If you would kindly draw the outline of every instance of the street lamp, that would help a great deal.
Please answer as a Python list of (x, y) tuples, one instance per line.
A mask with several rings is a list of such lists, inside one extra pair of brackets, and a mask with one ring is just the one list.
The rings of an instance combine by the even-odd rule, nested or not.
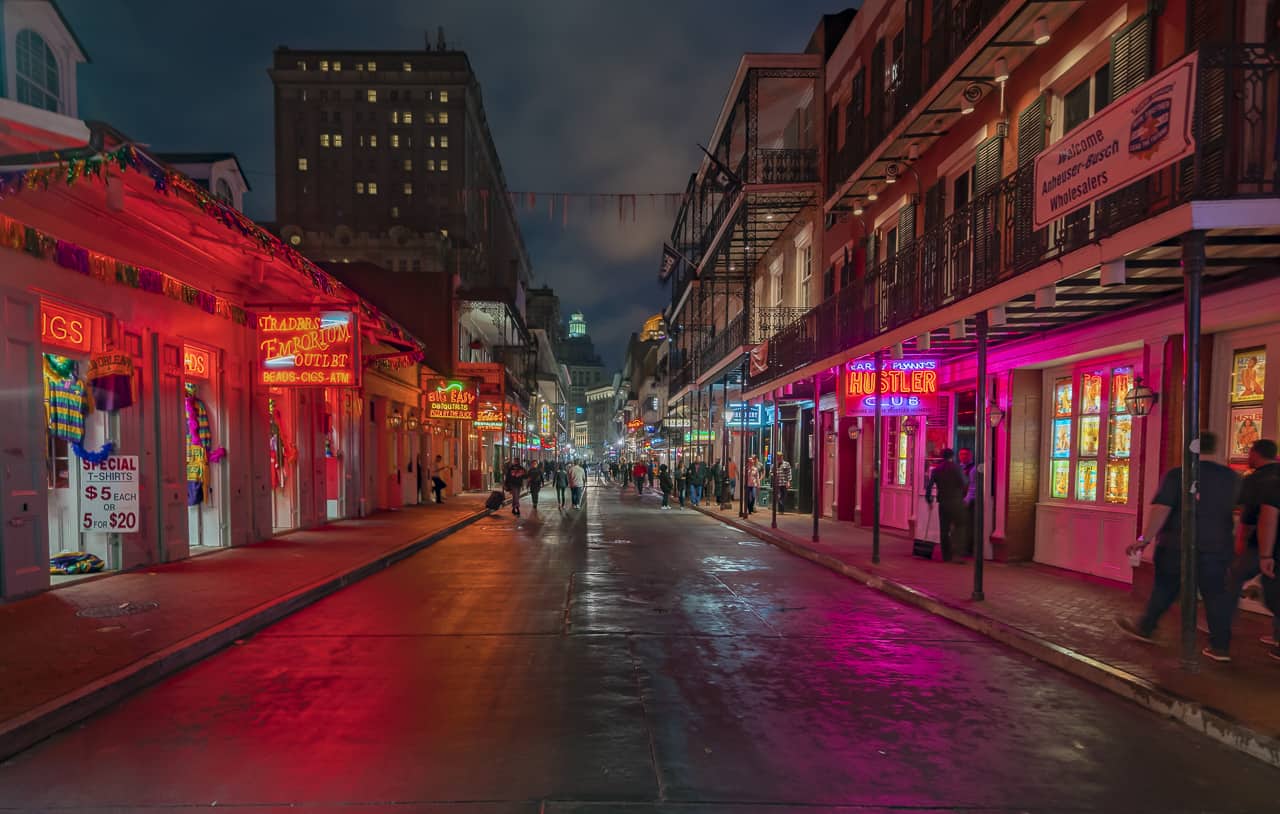
[(994, 399), (989, 402), (987, 412), (988, 421), (991, 428), (994, 429), (998, 427), (1005, 417), (1005, 413)]
[(1146, 417), (1158, 399), (1158, 395), (1148, 386), (1143, 383), (1143, 378), (1139, 376), (1135, 378), (1135, 383), (1125, 395), (1124, 400), (1127, 408), (1135, 417)]

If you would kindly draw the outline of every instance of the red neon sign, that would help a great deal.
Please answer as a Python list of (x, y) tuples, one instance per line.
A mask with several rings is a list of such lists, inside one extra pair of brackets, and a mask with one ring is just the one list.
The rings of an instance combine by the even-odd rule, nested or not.
[(87, 354), (92, 350), (93, 338), (93, 328), (97, 318), (89, 313), (42, 299), (40, 303), (41, 323), (41, 339), (44, 344), (58, 347)]
[(466, 382), (456, 380), (434, 379), (427, 382), (428, 419), (465, 420), (476, 420), (478, 411), (478, 395), (474, 386)]
[(184, 372), (188, 378), (208, 380), (212, 374), (212, 354), (208, 351), (184, 344), (183, 355)]
[(359, 385), (359, 336), (356, 327), (356, 316), (349, 312), (287, 312), (259, 315), (258, 320), (259, 342), (259, 379), (261, 384), (273, 386), (335, 387), (355, 387)]
[(882, 415), (901, 415), (925, 413), (932, 409), (938, 390), (937, 360), (928, 359), (886, 361), (880, 370), (878, 386), (874, 363), (865, 361), (849, 362), (846, 371), (846, 392), (849, 415), (874, 415), (878, 400)]

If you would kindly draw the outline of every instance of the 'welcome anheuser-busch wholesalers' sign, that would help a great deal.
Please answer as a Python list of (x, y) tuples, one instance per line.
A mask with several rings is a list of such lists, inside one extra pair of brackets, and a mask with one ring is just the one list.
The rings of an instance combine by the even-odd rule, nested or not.
[(1198, 56), (1194, 52), (1143, 83), (1067, 134), (1068, 135), (1036, 157), (1034, 167), (1035, 196), (1034, 227), (1038, 229), (1140, 179), (1191, 155), (1195, 148), (1193, 121)]

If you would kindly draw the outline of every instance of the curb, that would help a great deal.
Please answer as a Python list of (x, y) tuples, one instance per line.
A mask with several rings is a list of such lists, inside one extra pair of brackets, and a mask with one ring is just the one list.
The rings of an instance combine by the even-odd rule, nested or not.
[(341, 589), (375, 574), (423, 550), (492, 513), (489, 509), (481, 509), (419, 539), (396, 548), (343, 572), (335, 573), (270, 600), (166, 647), (77, 689), (51, 700), (0, 725), (0, 762), (7, 760), (47, 738), (115, 704), (161, 679), (173, 674)]
[(1005, 623), (820, 552), (771, 532), (743, 522), (736, 516), (723, 516), (695, 506), (701, 513), (763, 540), (785, 551), (836, 572), (900, 601), (946, 619), (1003, 644), (1191, 728), (1216, 741), (1276, 767), (1280, 767), (1280, 739), (1259, 732), (1222, 713), (1179, 695), (1138, 676)]

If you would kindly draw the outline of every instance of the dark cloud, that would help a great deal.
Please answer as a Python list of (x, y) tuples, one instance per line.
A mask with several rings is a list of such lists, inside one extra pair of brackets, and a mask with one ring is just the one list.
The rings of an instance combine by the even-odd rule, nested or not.
[[(488, 117), (509, 184), (519, 190), (650, 193), (680, 192), (699, 155), (695, 144), (707, 139), (743, 51), (793, 51), (802, 47), (822, 14), (843, 7), (814, 0), (723, 0), (716, 2), (635, 2), (447, 0), (228, 0), (215, 4), (193, 0), (61, 0), (60, 5), (95, 62), (81, 69), (81, 116), (106, 120), (134, 137), (165, 150), (232, 150), (240, 156), (254, 188), (246, 207), (255, 218), (270, 219), (274, 209), (272, 95), (267, 70), (274, 47), (417, 48), (442, 25), (449, 41), (467, 50), (481, 81)], [(669, 295), (655, 283), (658, 252), (673, 217), (665, 208), (640, 197), (634, 217), (571, 203), (567, 227), (558, 211), (551, 221), (544, 210), (520, 215), (537, 280), (557, 288), (566, 312), (584, 310), (595, 342), (608, 363), (620, 364), (627, 338), (645, 316), (661, 310)]]

